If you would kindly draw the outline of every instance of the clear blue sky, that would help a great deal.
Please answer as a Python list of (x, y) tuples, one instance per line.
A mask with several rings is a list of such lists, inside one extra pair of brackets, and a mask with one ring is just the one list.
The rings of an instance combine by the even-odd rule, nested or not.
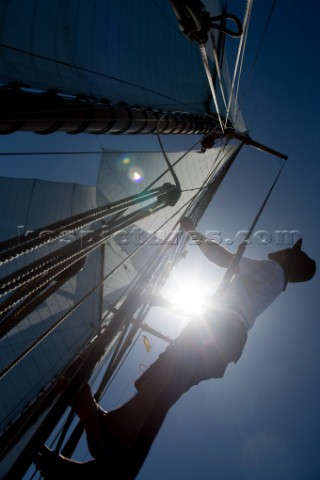
[[(302, 285), (293, 285), (259, 318), (250, 334), (243, 356), (236, 366), (230, 366), (224, 379), (205, 382), (189, 391), (170, 412), (139, 475), (138, 480), (178, 479), (261, 480), (316, 480), (320, 478), (319, 448), (320, 444), (320, 402), (319, 369), (320, 365), (319, 278), (318, 273), (312, 282)], [(289, 155), (288, 163), (258, 227), (272, 234), (277, 230), (298, 230), (303, 238), (305, 250), (319, 262), (319, 193), (320, 169), (318, 155), (319, 148), (318, 115), (320, 104), (318, 89), (320, 83), (318, 27), (320, 8), (318, 1), (314, 0), (305, 5), (297, 0), (278, 0), (266, 38), (251, 76), (249, 74), (261, 31), (272, 1), (256, 0), (248, 40), (247, 62), (244, 68), (240, 103), (252, 137)], [(223, 239), (234, 239), (238, 230), (247, 229), (279, 165), (278, 160), (245, 147), (219, 193), (200, 224), (202, 231), (213, 228), (220, 231)], [(72, 159), (64, 160), (63, 171), (60, 163), (24, 157), (16, 160), (0, 157), (0, 175), (46, 178), (54, 180), (87, 181), (94, 184), (98, 158), (78, 159), (76, 171)], [(146, 149), (156, 144), (154, 139), (90, 137), (79, 139), (83, 148), (98, 150), (101, 145), (112, 148), (126, 145), (128, 149)], [(48, 138), (26, 135), (1, 138), (2, 151), (48, 148)], [(134, 372), (128, 371), (123, 379), (122, 386), (116, 385), (109, 403), (123, 400), (130, 394), (131, 388), (123, 392)], [(255, 242), (246, 252), (247, 257), (265, 258), (270, 249)], [(186, 149), (181, 139), (166, 139), (166, 148)], [(66, 148), (73, 148), (74, 137), (54, 136)], [(195, 254), (190, 255), (190, 269)], [(230, 250), (235, 251), (235, 245), (230, 245)]]

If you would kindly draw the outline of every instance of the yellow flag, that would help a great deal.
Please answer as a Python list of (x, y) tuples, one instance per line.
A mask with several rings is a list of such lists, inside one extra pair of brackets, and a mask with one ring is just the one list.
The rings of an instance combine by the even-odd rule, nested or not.
[(150, 343), (148, 339), (145, 335), (143, 335), (143, 339), (144, 345), (148, 353), (150, 351), (151, 347)]

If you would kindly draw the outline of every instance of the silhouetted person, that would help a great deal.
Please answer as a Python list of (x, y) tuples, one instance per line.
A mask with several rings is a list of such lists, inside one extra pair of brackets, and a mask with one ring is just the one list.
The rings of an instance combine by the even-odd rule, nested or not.
[[(259, 261), (243, 257), (230, 283), (216, 293), (201, 320), (191, 320), (174, 342), (170, 345), (136, 382), (137, 393), (125, 404), (108, 413), (102, 410), (93, 398), (89, 386), (84, 386), (75, 408), (86, 430), (89, 449), (95, 460), (84, 463), (80, 463), (61, 457), (44, 447), (36, 461), (45, 478), (64, 478), (70, 475), (95, 475), (95, 478), (108, 478), (111, 467), (117, 470), (117, 478), (133, 479), (141, 467), (170, 407), (189, 389), (203, 380), (222, 377), (229, 363), (238, 362), (247, 339), (247, 333), (252, 327), (256, 319), (280, 294), (286, 287), (288, 282), (301, 282), (310, 280), (315, 275), (316, 265), (301, 249), (302, 241), (298, 240), (293, 247), (280, 250), (269, 254), (268, 259)], [(190, 237), (196, 235), (199, 248), (209, 261), (225, 269), (230, 265), (233, 255), (225, 249), (194, 230), (192, 222), (184, 217), (180, 223)], [(168, 302), (159, 298), (158, 304), (167, 306)]]

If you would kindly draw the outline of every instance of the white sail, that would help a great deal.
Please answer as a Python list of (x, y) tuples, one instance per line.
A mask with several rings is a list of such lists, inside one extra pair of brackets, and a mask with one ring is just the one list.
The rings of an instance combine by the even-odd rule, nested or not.
[[(172, 175), (168, 168), (164, 156), (161, 152), (136, 152), (128, 155), (121, 152), (104, 152), (100, 167), (97, 185), (97, 201), (99, 205), (142, 192), (152, 183), (153, 187), (159, 187), (166, 183), (175, 184)], [(182, 193), (177, 203), (173, 208), (169, 206), (148, 218), (139, 222), (138, 226), (150, 234), (161, 228), (161, 236), (166, 237), (172, 232), (179, 219), (188, 208), (192, 199), (199, 194), (215, 173), (218, 173), (238, 146), (233, 145), (223, 149), (217, 148), (200, 155), (197, 151), (192, 151), (184, 157), (184, 152), (174, 152), (168, 153), (169, 160), (180, 182)], [(152, 182), (157, 179), (155, 183)]]

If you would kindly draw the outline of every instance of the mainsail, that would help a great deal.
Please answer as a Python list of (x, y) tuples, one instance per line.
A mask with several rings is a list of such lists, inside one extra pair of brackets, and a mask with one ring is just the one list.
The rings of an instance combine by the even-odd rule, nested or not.
[[(62, 414), (79, 381), (88, 380), (98, 360), (113, 351), (123, 352), (116, 342), (130, 337), (134, 314), (138, 311), (141, 319), (134, 326), (132, 337), (141, 324), (146, 307), (139, 296), (144, 287), (161, 286), (167, 278), (170, 268), (183, 252), (184, 243), (179, 241), (179, 219), (185, 214), (199, 220), (239, 150), (239, 144), (225, 145), (233, 132), (242, 140), (247, 139), (245, 124), (236, 103), (226, 60), (225, 36), (220, 29), (211, 29), (209, 47), (200, 55), (198, 43), (189, 41), (180, 30), (170, 1), (150, 0), (116, 2), (112, 0), (87, 0), (44, 3), (36, 0), (1, 2), (0, 79), (2, 87), (0, 94), (4, 107), (0, 116), (0, 127), (3, 134), (25, 129), (48, 134), (61, 129), (70, 133), (156, 133), (215, 134), (217, 147), (200, 154), (197, 149), (189, 152), (103, 152), (96, 187), (19, 179), (1, 179), (2, 274), (1, 335), (1, 389), (2, 475), (18, 479), (32, 461), (32, 455)], [(206, 0), (205, 6), (221, 27), (225, 26), (224, 8), (219, 0)], [(56, 382), (63, 374), (69, 381), (69, 391), (61, 393)], [(212, 84), (208, 81), (208, 72), (202, 63), (206, 57)]]

